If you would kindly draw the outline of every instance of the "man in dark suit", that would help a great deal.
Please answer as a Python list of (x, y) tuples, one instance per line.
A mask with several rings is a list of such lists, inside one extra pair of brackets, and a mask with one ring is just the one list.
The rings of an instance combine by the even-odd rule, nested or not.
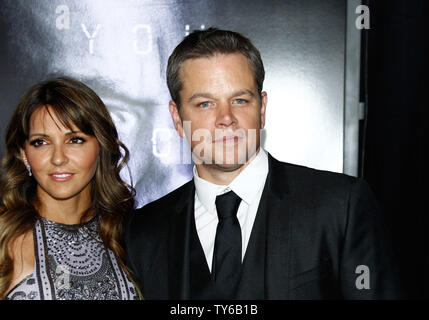
[(129, 265), (140, 281), (145, 299), (394, 299), (400, 297), (392, 252), (375, 199), (364, 181), (352, 177), (279, 162), (260, 147), (260, 129), (264, 127), (267, 95), (262, 89), (264, 69), (259, 52), (248, 39), (238, 33), (210, 28), (205, 31), (196, 31), (187, 36), (175, 49), (168, 61), (167, 80), (172, 99), (168, 105), (178, 134), (189, 141), (194, 162), (194, 179), (167, 195), (138, 210), (128, 223), (125, 239)]

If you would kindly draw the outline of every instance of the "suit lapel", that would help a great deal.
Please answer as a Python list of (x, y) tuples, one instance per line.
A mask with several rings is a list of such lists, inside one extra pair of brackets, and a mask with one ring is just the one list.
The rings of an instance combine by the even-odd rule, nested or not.
[(190, 237), (191, 219), (193, 218), (194, 210), (194, 199), (195, 189), (193, 179), (185, 185), (180, 197), (177, 202), (177, 208), (170, 220), (168, 242), (168, 255), (167, 259), (168, 263), (169, 295), (170, 299), (189, 299), (190, 291)]
[(250, 238), (243, 263), (242, 275), (237, 296), (238, 299), (284, 299), (288, 297), (289, 289), (289, 279), (288, 281), (290, 255), (288, 253), (289, 237), (290, 215), (292, 200), (289, 190), (286, 173), (283, 165), (268, 154), (269, 158), (269, 170)]
[(287, 299), (289, 294), (289, 265), (290, 256), (289, 252), (290, 238), (290, 220), (292, 216), (291, 208), (293, 202), (289, 187), (285, 166), (269, 155), (269, 171), (261, 205), (265, 207), (260, 209), (266, 211), (266, 250), (265, 255), (266, 259), (265, 270), (265, 299)]
[(265, 299), (264, 289), (265, 277), (265, 259), (262, 258), (265, 256), (266, 244), (266, 197), (261, 196), (261, 199), (253, 226), (244, 258), (241, 273), (241, 278), (237, 293), (237, 300), (247, 300), (256, 299), (261, 300)]

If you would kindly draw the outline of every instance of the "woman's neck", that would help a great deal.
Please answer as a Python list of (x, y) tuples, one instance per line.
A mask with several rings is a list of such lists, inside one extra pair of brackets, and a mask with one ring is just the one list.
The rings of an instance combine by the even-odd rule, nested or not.
[[(83, 190), (79, 194), (67, 199), (56, 199), (52, 197), (39, 187), (37, 188), (37, 202), (35, 205), (39, 213), (39, 215), (48, 220), (64, 224), (78, 224), (85, 221), (81, 221), (82, 217), (91, 205), (91, 198), (89, 190)], [(93, 216), (90, 214), (86, 220), (88, 220)]]

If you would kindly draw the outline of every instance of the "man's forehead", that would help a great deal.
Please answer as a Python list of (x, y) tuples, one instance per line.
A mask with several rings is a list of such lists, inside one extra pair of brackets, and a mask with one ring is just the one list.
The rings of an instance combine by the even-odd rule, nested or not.
[(226, 61), (225, 57), (226, 58), (238, 58), (238, 60), (240, 60), (248, 62), (250, 68), (250, 64), (248, 60), (245, 55), (244, 55), (240, 52), (236, 52), (226, 53), (218, 52), (208, 55), (206, 55), (198, 57), (192, 57), (187, 59), (182, 63), (182, 67), (181, 70), (182, 70), (184, 66), (188, 66), (196, 62), (197, 63), (211, 63), (215, 61)]
[[(256, 81), (255, 73), (248, 59), (242, 53), (228, 53), (226, 54), (220, 53), (212, 56), (192, 58), (185, 60), (180, 69), (179, 75), (183, 90), (185, 82), (210, 81), (210, 78), (217, 79), (215, 78), (229, 77), (234, 76), (242, 79), (251, 77), (252, 82)], [(205, 71), (210, 70), (210, 73)]]
[[(204, 97), (208, 98), (212, 95), (217, 95), (219, 93), (226, 94), (230, 97), (237, 96), (235, 92), (251, 92), (251, 96), (257, 96), (257, 87), (255, 74), (248, 59), (240, 52), (232, 53), (218, 53), (213, 55), (188, 59), (183, 63), (179, 74), (181, 86), (180, 93), (180, 99), (186, 99), (181, 102), (194, 100), (195, 97)], [(208, 70), (210, 72), (203, 72)]]

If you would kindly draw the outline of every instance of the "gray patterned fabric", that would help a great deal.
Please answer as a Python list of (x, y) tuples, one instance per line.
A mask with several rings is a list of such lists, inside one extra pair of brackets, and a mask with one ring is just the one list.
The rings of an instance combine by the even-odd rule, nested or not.
[(128, 300), (139, 299), (134, 285), (128, 278), (118, 263), (112, 251), (105, 247), (99, 235), (99, 217), (95, 217), (83, 224), (67, 225), (54, 222), (41, 218), (36, 223), (33, 230), (35, 249), (35, 256), (34, 271), (19, 283), (7, 294), (6, 299), (15, 300)]

